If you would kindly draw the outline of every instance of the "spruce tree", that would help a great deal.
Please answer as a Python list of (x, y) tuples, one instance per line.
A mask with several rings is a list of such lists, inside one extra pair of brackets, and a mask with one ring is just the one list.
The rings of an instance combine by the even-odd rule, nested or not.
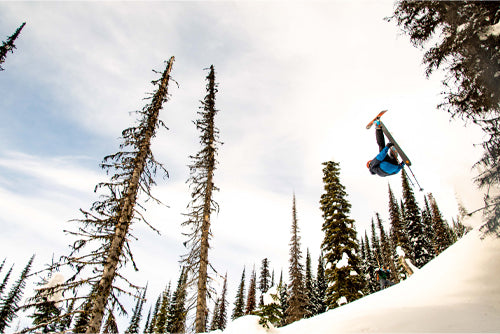
[(131, 262), (134, 269), (138, 270), (131, 251), (130, 241), (136, 237), (131, 233), (131, 224), (142, 221), (152, 228), (140, 212), (141, 207), (138, 201), (139, 196), (160, 202), (151, 195), (151, 190), (155, 184), (155, 176), (158, 170), (168, 174), (164, 167), (155, 160), (151, 148), (152, 140), (156, 135), (158, 128), (165, 125), (159, 118), (159, 113), (168, 97), (168, 87), (174, 56), (168, 62), (160, 80), (152, 82), (158, 86), (149, 103), (141, 111), (137, 111), (137, 125), (124, 130), (119, 152), (104, 158), (101, 167), (112, 175), (109, 182), (103, 182), (97, 185), (96, 189), (107, 193), (100, 195), (100, 200), (94, 203), (89, 211), (80, 210), (84, 217), (75, 221), (79, 226), (76, 231), (66, 231), (78, 240), (70, 245), (69, 255), (61, 257), (60, 261), (53, 266), (57, 268), (65, 266), (70, 267), (75, 273), (58, 289), (66, 295), (71, 291), (78, 294), (89, 291), (80, 287), (91, 287), (92, 293), (75, 297), (83, 302), (75, 308), (81, 309), (90, 307), (84, 314), (89, 320), (79, 322), (80, 329), (88, 333), (95, 333), (100, 330), (104, 314), (113, 305), (121, 311), (125, 309), (118, 298), (124, 291), (133, 295), (141, 288), (133, 284), (118, 271)]
[(378, 291), (378, 285), (376, 279), (376, 272), (378, 267), (379, 267), (374, 253), (371, 248), (367, 233), (365, 231), (365, 244), (367, 263), (367, 268), (365, 274), (366, 279), (367, 283), (367, 290), (371, 293)]
[(315, 290), (315, 284), (311, 266), (311, 258), (310, 254), (309, 249), (307, 249), (306, 256), (305, 282), (305, 290), (309, 303), (305, 306), (310, 316), (317, 314), (317, 304)]
[(237, 291), (236, 299), (234, 305), (232, 316), (232, 320), (234, 320), (244, 315), (245, 313), (245, 303), (244, 299), (245, 293), (245, 269), (244, 267), (239, 287)]
[(431, 209), (432, 226), (434, 231), (434, 243), (436, 251), (436, 254), (439, 254), (447, 248), (453, 243), (450, 233), (450, 228), (447, 222), (443, 218), (439, 208), (435, 199), (431, 193), (429, 192), (428, 197), (430, 203)]
[(400, 246), (406, 254), (413, 254), (413, 248), (409, 241), (408, 236), (407, 228), (400, 209), (396, 199), (389, 184), (389, 214), (390, 220), (392, 241), (395, 247)]
[(402, 182), (403, 194), (405, 213), (404, 217), (408, 231), (409, 240), (413, 247), (413, 254), (406, 254), (409, 259), (419, 268), (420, 268), (432, 259), (432, 248), (431, 241), (427, 239), (425, 232), (425, 227), (422, 222), (419, 208), (412, 189), (409, 184), (408, 178), (405, 171), (402, 172)]
[(271, 276), (269, 270), (269, 261), (266, 257), (262, 262), (260, 273), (259, 284), (259, 289), (261, 293), (259, 304), (261, 306), (263, 303), (263, 296), (267, 291), (273, 284), (271, 282)]
[(500, 20), (498, 1), (398, 1), (393, 16), (388, 20), (395, 20), (400, 29), (409, 36), (412, 45), (426, 50), (422, 60), (426, 67), (426, 75), (430, 76), (433, 72), (439, 69), (445, 70), (443, 85), (445, 87), (444, 100), (438, 107), (448, 111), (455, 118), (465, 119), (481, 126), (486, 135), (482, 145), (484, 149), (483, 158), (475, 165), (480, 167), (480, 173), (476, 180), (478, 186), (488, 189), (488, 194), (485, 198), (484, 212), (486, 216), (486, 223), (483, 227), (483, 231), (500, 236), (500, 194), (490, 194), (490, 190), (500, 183), (500, 170), (498, 166), (500, 154), (500, 78), (498, 74), (500, 70), (500, 36), (495, 29)]
[(283, 272), (281, 271), (279, 284), (278, 285), (278, 294), (280, 301), (281, 308), (282, 314), (282, 318), (279, 325), (283, 326), (287, 324), (287, 320), (289, 317), (287, 311), (288, 309), (289, 311), (289, 298), (287, 286), (286, 282), (283, 279)]
[(172, 333), (181, 333), (185, 332), (187, 312), (186, 306), (187, 284), (187, 272), (183, 267), (180, 275), (177, 285), (176, 289), (173, 294), (168, 313), (167, 320), (167, 332)]
[(144, 327), (142, 333), (150, 333), (149, 330), (149, 326), (150, 326), (152, 310), (151, 306), (150, 306)]
[(399, 282), (398, 271), (395, 264), (395, 260), (393, 257), (393, 247), (390, 239), (385, 232), (380, 214), (376, 213), (376, 218), (378, 227), (380, 234), (380, 238), (381, 252), (383, 265), (390, 269), (391, 273), (391, 280), (394, 282)]
[(10, 36), (6, 42), (3, 42), (1, 47), (0, 48), (0, 71), (4, 70), (1, 65), (1, 64), (5, 62), (8, 52), (13, 52), (13, 48), (14, 50), (15, 48), (14, 42), (18, 37), (21, 31), (24, 27), (26, 24), (25, 22), (21, 24), (21, 25), (12, 36)]
[[(4, 277), (4, 278), (1, 284), (0, 285), (0, 299), (2, 296), (3, 291), (7, 285), (11, 274), (13, 269), (13, 264), (11, 267)], [(2, 266), (3, 268), (3, 264), (2, 262)], [(5, 263), (5, 260), (4, 261)]]
[(158, 317), (159, 311), (162, 304), (162, 297), (163, 293), (161, 293), (158, 297), (156, 303), (155, 302), (155, 307), (152, 314), (151, 321), (149, 324), (149, 326), (145, 332), (150, 333), (154, 333), (155, 328)]
[(190, 176), (188, 180), (192, 191), (191, 195), (192, 199), (188, 206), (190, 212), (186, 215), (189, 219), (182, 225), (189, 227), (191, 232), (187, 233), (188, 239), (185, 244), (191, 251), (183, 257), (183, 264), (193, 278), (188, 285), (196, 284), (197, 290), (195, 329), (196, 333), (205, 332), (207, 323), (206, 314), (208, 313), (207, 304), (207, 294), (212, 291), (210, 283), (211, 278), (208, 273), (209, 261), (208, 257), (209, 243), (211, 235), (211, 214), (219, 209), (218, 205), (213, 198), (213, 192), (219, 190), (214, 184), (214, 174), (217, 164), (216, 156), (218, 151), (219, 137), (219, 131), (215, 124), (215, 117), (218, 111), (215, 107), (215, 97), (218, 85), (215, 81), (215, 71), (212, 65), (206, 78), (208, 82), (206, 87), (207, 93), (198, 114), (201, 118), (195, 122), (196, 128), (201, 131), (200, 140), (202, 148), (195, 156), (191, 156), (192, 162), (190, 166)]
[[(56, 305), (56, 301), (53, 295), (49, 292), (50, 290), (45, 290), (36, 289), (36, 293), (35, 297), (28, 299), (29, 303), (32, 303), (35, 309), (33, 314), (28, 316), (34, 320), (32, 322), (38, 332), (39, 331), (45, 333), (61, 331), (60, 321), (50, 321), (53, 319), (60, 319), (61, 310)], [(54, 273), (50, 272), (49, 277), (43, 278), (38, 284), (38, 286), (47, 286)]]
[(326, 297), (327, 283), (325, 275), (325, 268), (324, 259), (322, 251), (318, 259), (318, 263), (316, 281), (316, 295), (317, 305), (316, 314), (320, 314), (326, 311), (327, 306), (326, 303)]
[(139, 333), (139, 329), (140, 323), (142, 316), (142, 312), (143, 306), (146, 300), (147, 286), (147, 284), (142, 294), (142, 296), (138, 295), (136, 299), (138, 299), (137, 300), (130, 322), (129, 326), (126, 331), (127, 334)]
[(254, 268), (251, 275), (247, 297), (245, 314), (252, 314), (252, 312), (256, 309), (257, 305), (256, 300), (256, 277), (255, 268)]
[(375, 262), (377, 267), (381, 267), (383, 264), (382, 255), (382, 251), (380, 245), (380, 240), (378, 236), (373, 218), (372, 217), (371, 226), (371, 243), (372, 247), (371, 248)]
[(214, 315), (212, 321), (211, 330), (225, 330), (227, 323), (227, 302), (226, 298), (227, 292), (227, 272), (224, 281), (223, 288), (221, 296), (217, 301), (214, 311)]
[(13, 319), (17, 316), (16, 314), (19, 308), (19, 303), (21, 300), (26, 283), (27, 278), (33, 262), (35, 255), (33, 255), (30, 259), (25, 267), (22, 272), (19, 278), (12, 287), (7, 295), (1, 300), (0, 307), (0, 333), (4, 333), (9, 326)]
[(166, 332), (168, 309), (170, 304), (171, 294), (170, 290), (171, 288), (171, 283), (169, 283), (167, 287), (165, 289), (162, 294), (162, 300), (155, 323), (154, 332), (157, 333), (162, 333)]
[(106, 321), (104, 322), (103, 333), (108, 334), (115, 334), (119, 333), (119, 331), (115, 316), (112, 309), (111, 308), (108, 312)]
[(304, 282), (304, 269), (301, 262), (302, 254), (300, 247), (300, 240), (297, 216), (295, 193), (293, 196), (292, 219), (292, 236), (290, 244), (290, 259), (289, 276), (290, 278), (288, 308), (286, 312), (288, 316), (287, 323), (291, 323), (309, 316), (309, 312), (307, 309), (309, 302), (305, 289)]
[(329, 285), (327, 291), (327, 304), (329, 308), (333, 308), (338, 307), (340, 302), (344, 300), (351, 302), (361, 297), (365, 284), (361, 270), (361, 262), (358, 252), (359, 248), (353, 220), (349, 218), (351, 204), (347, 201), (347, 194), (344, 187), (340, 181), (340, 169), (338, 163), (331, 161), (323, 163), (324, 167), (323, 172), (323, 180), (325, 193), (321, 197), (321, 208), (324, 221), (322, 228), (325, 235), (322, 244), (322, 249), (324, 253), (327, 268), (325, 274)]
[(436, 237), (436, 231), (433, 225), (432, 213), (427, 196), (424, 196), (424, 206), (422, 212), (422, 221), (424, 228), (425, 234), (427, 238), (431, 243), (431, 257), (434, 258), (438, 253), (435, 241)]

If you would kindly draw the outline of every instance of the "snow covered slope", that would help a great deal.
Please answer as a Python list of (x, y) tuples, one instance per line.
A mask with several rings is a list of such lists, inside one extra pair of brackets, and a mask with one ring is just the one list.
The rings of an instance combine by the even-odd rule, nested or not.
[[(468, 234), (404, 282), (313, 318), (303, 320), (281, 328), (269, 330), (267, 333), (286, 334), (356, 333), (365, 332), (371, 333), (446, 332), (500, 332), (500, 239), (488, 238), (481, 240), (479, 231), (473, 230)], [(264, 329), (258, 326), (258, 317), (249, 316), (238, 319), (227, 327), (224, 334), (259, 333), (266, 333)]]

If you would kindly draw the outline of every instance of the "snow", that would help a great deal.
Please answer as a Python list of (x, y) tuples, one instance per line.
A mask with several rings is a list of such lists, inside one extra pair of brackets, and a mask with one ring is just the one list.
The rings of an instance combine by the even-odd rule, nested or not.
[(499, 36), (500, 34), (500, 22), (490, 26), (485, 32), (479, 35), (480, 40), (485, 40), (490, 36)]
[[(64, 283), (64, 277), (61, 273), (56, 273), (56, 274), (52, 276), (48, 282), (42, 287), (45, 288), (49, 288), (54, 287), (60, 284)], [(62, 298), (62, 291), (58, 291), (53, 294), (47, 297), (49, 298), (46, 298), (50, 301), (59, 302)]]
[(339, 306), (342, 305), (347, 304), (347, 300), (345, 296), (340, 297), (337, 301), (337, 303)]
[(406, 280), (396, 285), (315, 317), (302, 320), (281, 328), (273, 328), (267, 331), (258, 324), (258, 317), (246, 316), (238, 319), (229, 325), (224, 334), (242, 333), (249, 334), (270, 333), (274, 334), (331, 333), (358, 333), (362, 332), (377, 333), (458, 332), (500, 332), (500, 258), (500, 240), (490, 237), (481, 240), (481, 235), (476, 228)]
[(336, 264), (336, 268), (338, 269), (349, 266), (348, 265), (349, 256), (344, 252), (342, 256), (342, 259)]
[(265, 293), (263, 297), (263, 301), (265, 305), (276, 304), (278, 304), (279, 306), (280, 302), (279, 299), (277, 299), (273, 298), (273, 294), (274, 296), (278, 296), (277, 286), (273, 286)]

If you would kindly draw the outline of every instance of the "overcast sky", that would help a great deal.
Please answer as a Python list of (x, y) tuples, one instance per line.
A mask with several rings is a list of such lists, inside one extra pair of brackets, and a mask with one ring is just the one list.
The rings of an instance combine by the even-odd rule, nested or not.
[[(172, 76), (179, 84), (170, 86), (171, 97), (160, 114), (170, 130), (161, 130), (154, 142), (154, 154), (168, 169), (170, 177), (158, 185), (152, 192), (169, 207), (148, 206), (148, 220), (163, 233), (160, 237), (143, 225), (132, 226), (138, 240), (131, 244), (140, 272), (128, 275), (135, 284), (143, 285), (149, 280), (151, 303), (170, 280), (177, 282), (179, 256), (185, 253), (181, 226), (190, 196), (187, 184), (189, 157), (199, 151), (198, 134), (193, 123), (205, 92), (205, 68), (214, 65), (219, 86), (216, 105), (220, 111), (215, 121), (224, 144), (220, 147), (215, 182), (221, 190), (213, 196), (220, 206), (220, 213), (212, 217), (213, 240), (209, 258), (222, 275), (228, 271), (231, 309), (243, 267), (259, 269), (263, 258), (268, 257), (278, 279), (281, 269), (287, 276), (293, 193), (297, 199), (297, 213), (304, 256), (309, 247), (315, 269), (322, 239), (319, 199), (323, 191), (321, 162), (332, 160), (340, 163), (341, 180), (348, 194), (358, 232), (363, 234), (377, 211), (388, 225), (388, 183), (400, 198), (401, 176), (382, 178), (369, 174), (365, 163), (378, 153), (374, 132), (364, 127), (380, 110), (389, 109), (383, 120), (413, 162), (413, 170), (426, 193), (431, 191), (447, 220), (457, 216), (457, 195), (470, 211), (481, 206), (481, 193), (474, 187), (472, 165), (480, 158), (481, 131), (458, 120), (450, 121), (449, 113), (435, 108), (442, 100), (441, 73), (426, 80), (421, 62), (423, 51), (412, 47), (407, 37), (400, 34), (394, 24), (383, 20), (392, 14), (392, 1), (343, 1), (321, 2), (47, 2), (0, 2), (0, 35), (3, 42), (24, 22), (28, 22), (16, 43), (17, 49), (8, 56), (0, 76), (0, 230), (0, 259), (6, 257), (19, 270), (35, 252), (37, 268), (67, 251), (71, 240), (62, 230), (75, 225), (68, 220), (79, 218), (79, 208), (87, 209), (98, 199), (93, 187), (108, 177), (98, 167), (103, 157), (118, 151), (120, 132), (136, 120), (129, 112), (143, 108), (145, 95), (154, 88), (150, 82), (160, 76), (151, 70), (164, 71), (166, 60), (175, 55)], [(419, 202), (424, 194), (415, 190)]]

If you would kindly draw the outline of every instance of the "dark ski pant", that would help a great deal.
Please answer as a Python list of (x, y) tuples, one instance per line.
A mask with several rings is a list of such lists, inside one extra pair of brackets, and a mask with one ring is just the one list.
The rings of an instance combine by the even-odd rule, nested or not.
[[(381, 152), (385, 147), (386, 146), (385, 141), (385, 137), (382, 129), (376, 129), (376, 140), (379, 147), (379, 152)], [(391, 154), (387, 154), (387, 155), (384, 159), (384, 161), (388, 162), (395, 165), (399, 165), (399, 163), (397, 159), (393, 157), (392, 156)]]
[(393, 284), (390, 280), (382, 278), (381, 278), (379, 279), (380, 285), (380, 290), (382, 290), (386, 288), (387, 287), (394, 285), (394, 282)]

